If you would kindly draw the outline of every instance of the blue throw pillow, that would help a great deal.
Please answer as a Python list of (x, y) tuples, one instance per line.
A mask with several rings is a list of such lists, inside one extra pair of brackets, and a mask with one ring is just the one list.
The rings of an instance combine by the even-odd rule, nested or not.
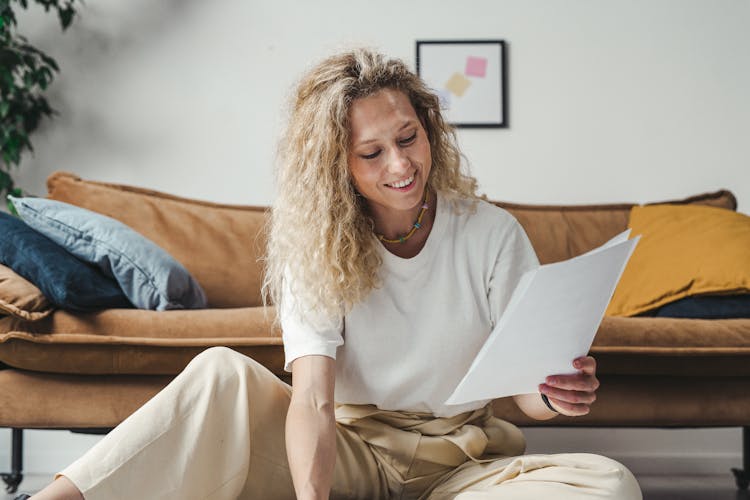
[(164, 250), (124, 224), (112, 218), (69, 204), (43, 198), (10, 198), (20, 217), (31, 227), (63, 247), (78, 258), (96, 265), (106, 274), (114, 277), (129, 300), (138, 308), (155, 310), (204, 308), (207, 304), (206, 296), (198, 283), (183, 266)]
[(703, 319), (750, 318), (750, 294), (741, 294), (739, 295), (706, 295), (690, 296), (667, 304), (644, 314), (646, 316)]
[(97, 268), (80, 260), (49, 239), (32, 229), (20, 219), (0, 212), (0, 261), (37, 286), (51, 303), (60, 308), (81, 311), (89, 311), (107, 308), (129, 308), (133, 307), (114, 280), (103, 275)]

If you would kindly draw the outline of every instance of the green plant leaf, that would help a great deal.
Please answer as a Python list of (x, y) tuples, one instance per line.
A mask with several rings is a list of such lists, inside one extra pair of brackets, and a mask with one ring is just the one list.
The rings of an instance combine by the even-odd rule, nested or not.
[(75, 10), (71, 7), (66, 8), (58, 11), (59, 18), (61, 25), (62, 29), (65, 30), (70, 26), (74, 18), (75, 14)]
[(40, 52), (40, 56), (46, 65), (54, 70), (59, 72), (59, 68), (55, 60), (51, 57), (46, 54)]
[(6, 205), (8, 209), (9, 213), (16, 217), (20, 217), (16, 210), (14, 205), (13, 204), (10, 200), (6, 198)]
[(1, 169), (0, 170), (0, 193), (6, 191), (10, 191), (13, 187), (13, 183), (12, 179), (8, 173)]
[(21, 190), (14, 188), (11, 171), (13, 166), (19, 166), (23, 153), (34, 153), (30, 136), (38, 127), (42, 119), (57, 114), (44, 97), (44, 92), (52, 82), (59, 67), (54, 59), (37, 48), (15, 30), (17, 19), (14, 9), (22, 8), (26, 10), (31, 2), (44, 7), (45, 12), (55, 11), (63, 31), (71, 25), (76, 15), (77, 0), (0, 0), (0, 194), (9, 192), (21, 194)]

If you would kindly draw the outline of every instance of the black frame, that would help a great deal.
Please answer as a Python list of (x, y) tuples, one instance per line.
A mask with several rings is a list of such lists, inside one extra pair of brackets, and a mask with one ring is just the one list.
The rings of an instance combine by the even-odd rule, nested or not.
[(501, 86), (500, 90), (501, 116), (499, 123), (474, 123), (450, 122), (453, 126), (461, 128), (508, 128), (509, 124), (508, 101), (507, 57), (506, 42), (503, 40), (494, 40), (484, 39), (482, 40), (417, 40), (415, 57), (417, 74), (421, 76), (421, 63), (420, 48), (424, 45), (451, 45), (462, 44), (466, 45), (489, 44), (497, 44), (500, 48), (500, 82)]

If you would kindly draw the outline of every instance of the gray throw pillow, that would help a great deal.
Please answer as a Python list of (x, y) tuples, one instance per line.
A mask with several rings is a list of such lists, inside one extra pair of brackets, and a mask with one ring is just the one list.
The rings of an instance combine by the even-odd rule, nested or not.
[(43, 198), (16, 198), (8, 196), (19, 216), (30, 227), (49, 238), (80, 259), (98, 266), (106, 275), (114, 277), (129, 300), (138, 308), (156, 310), (205, 308), (207, 303), (204, 292), (198, 283), (183, 266), (164, 250), (126, 225), (112, 218), (69, 204)]

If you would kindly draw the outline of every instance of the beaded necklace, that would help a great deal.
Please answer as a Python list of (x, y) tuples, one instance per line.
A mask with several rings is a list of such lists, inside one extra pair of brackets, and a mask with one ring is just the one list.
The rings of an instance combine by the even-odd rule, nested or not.
[(406, 235), (398, 237), (397, 239), (387, 239), (384, 235), (375, 233), (380, 241), (387, 243), (399, 243), (404, 244), (422, 225), (422, 220), (424, 215), (429, 207), (429, 189), (425, 188), (425, 194), (424, 201), (421, 208), (417, 218), (409, 232)]

